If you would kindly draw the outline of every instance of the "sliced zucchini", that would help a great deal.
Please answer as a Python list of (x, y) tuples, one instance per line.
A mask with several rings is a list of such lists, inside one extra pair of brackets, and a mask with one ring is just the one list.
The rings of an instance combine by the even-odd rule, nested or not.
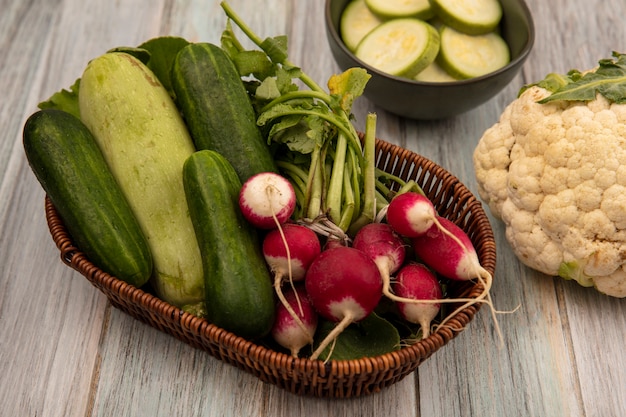
[(364, 62), (381, 71), (392, 75), (412, 78), (433, 62), (438, 54), (440, 43), (440, 37), (438, 31), (431, 25), (419, 19), (409, 18), (391, 20), (381, 24), (364, 37), (358, 46), (355, 55)]
[(502, 17), (502, 7), (499, 0), (430, 0), (431, 4), (436, 15), (447, 25), (461, 32), (472, 35), (486, 34), (495, 30), (499, 23)]
[(364, 0), (370, 10), (384, 20), (388, 19), (410, 17), (425, 20), (432, 18), (435, 14), (429, 0)]
[(364, 0), (353, 0), (347, 5), (342, 14), (340, 25), (340, 31), (343, 41), (350, 50), (354, 52), (358, 44), (363, 38), (368, 33), (383, 22), (383, 21), (368, 8)]
[(415, 80), (425, 82), (452, 82), (459, 81), (447, 72), (435, 61), (415, 76)]
[(469, 35), (460, 32), (450, 27), (443, 27), (440, 32), (441, 40), (441, 48), (437, 61), (440, 66), (454, 77), (460, 79), (467, 79), (487, 74), (507, 65), (510, 60), (510, 51), (504, 39), (495, 32), (481, 35)]

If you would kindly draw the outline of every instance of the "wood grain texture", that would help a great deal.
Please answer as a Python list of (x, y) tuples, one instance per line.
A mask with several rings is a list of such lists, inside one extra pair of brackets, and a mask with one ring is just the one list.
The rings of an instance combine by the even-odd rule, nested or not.
[[(26, 117), (36, 110), (36, 104), (61, 88), (68, 88), (81, 74), (88, 60), (115, 46), (132, 46), (158, 35), (177, 35), (196, 41), (217, 42), (226, 21), (217, 0), (136, 0), (118, 1), (0, 0), (0, 142), (0, 403), (2, 415), (13, 416), (294, 416), (395, 416), (433, 417), (454, 416), (621, 417), (626, 411), (626, 352), (626, 302), (530, 270), (519, 263), (506, 242), (501, 222), (491, 218), (499, 250), (493, 296), (497, 309), (516, 312), (498, 316), (505, 344), (501, 347), (488, 310), (484, 308), (464, 332), (419, 367), (418, 371), (379, 394), (351, 400), (328, 400), (295, 396), (248, 375), (135, 320), (112, 307), (85, 279), (62, 264), (45, 225), (42, 191), (28, 167), (21, 145), (21, 130)], [(387, 114), (365, 99), (354, 104), (355, 124), (362, 131), (367, 112), (378, 112), (378, 136), (430, 158), (458, 176), (471, 190), (476, 191), (471, 154), (484, 130), (494, 123), (522, 85), (543, 78), (548, 72), (590, 68), (614, 50), (626, 50), (626, 3), (622, 0), (526, 0), (534, 16), (537, 31), (535, 47), (521, 73), (496, 97), (470, 112), (444, 121), (415, 122)], [(233, 0), (229, 3), (260, 36), (289, 35), (290, 59), (321, 84), (339, 70), (330, 54), (323, 25), (323, 1), (271, 0), (256, 2)]]

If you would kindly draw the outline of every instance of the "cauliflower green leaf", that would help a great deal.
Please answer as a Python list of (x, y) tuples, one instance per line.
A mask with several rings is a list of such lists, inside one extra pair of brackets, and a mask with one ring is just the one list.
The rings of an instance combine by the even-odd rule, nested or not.
[(599, 61), (599, 66), (593, 71), (582, 73), (577, 70), (571, 70), (565, 77), (557, 74), (550, 74), (536, 85), (551, 91), (551, 95), (538, 102), (542, 104), (557, 100), (574, 101), (593, 101), (598, 93), (605, 97), (609, 101), (620, 104), (626, 103), (626, 54), (613, 52), (614, 59), (603, 59)]
[(558, 269), (558, 275), (562, 278), (569, 280), (572, 279), (578, 282), (582, 286), (586, 287), (590, 287), (594, 285), (593, 279), (584, 273), (584, 261), (582, 265), (577, 261), (571, 261), (569, 262), (562, 262)]

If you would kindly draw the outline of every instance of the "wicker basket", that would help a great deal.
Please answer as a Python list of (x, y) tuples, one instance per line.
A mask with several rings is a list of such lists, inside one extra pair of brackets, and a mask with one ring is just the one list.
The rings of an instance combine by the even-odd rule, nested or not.
[[(298, 358), (253, 343), (169, 304), (149, 293), (126, 283), (100, 270), (74, 244), (52, 203), (46, 198), (45, 205), (46, 217), (51, 235), (61, 253), (62, 261), (83, 275), (107, 296), (112, 304), (133, 317), (208, 353), (221, 360), (253, 374), (263, 381), (273, 384), (295, 394), (320, 397), (347, 398), (374, 393), (404, 378), (440, 348), (458, 335), (473, 318), (479, 308), (479, 304), (466, 308), (455, 315), (444, 328), (434, 332), (427, 338), (412, 345), (384, 355), (353, 360), (332, 360), (328, 362)], [(376, 140), (377, 166), (387, 172), (406, 180), (413, 179), (420, 185), (442, 215), (460, 225), (471, 238), (483, 267), (493, 275), (496, 261), (496, 250), (492, 229), (481, 204), (457, 178), (436, 164), (412, 152), (381, 140)], [(450, 296), (475, 298), (483, 287), (474, 281), (451, 286)]]

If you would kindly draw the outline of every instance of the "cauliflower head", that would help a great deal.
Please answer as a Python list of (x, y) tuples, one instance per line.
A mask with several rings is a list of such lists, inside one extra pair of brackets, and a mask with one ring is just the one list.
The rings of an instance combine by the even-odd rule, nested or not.
[(614, 297), (626, 297), (626, 104), (618, 104), (598, 93), (593, 100), (556, 100), (543, 103), (538, 102), (551, 95), (551, 91), (534, 84), (526, 89), (503, 112), (498, 122), (485, 131), (474, 152), (473, 159), (479, 194), (494, 215), (502, 220), (506, 227), (506, 237), (517, 257), (526, 265), (545, 274), (575, 280), (583, 286), (593, 286), (601, 292)]

